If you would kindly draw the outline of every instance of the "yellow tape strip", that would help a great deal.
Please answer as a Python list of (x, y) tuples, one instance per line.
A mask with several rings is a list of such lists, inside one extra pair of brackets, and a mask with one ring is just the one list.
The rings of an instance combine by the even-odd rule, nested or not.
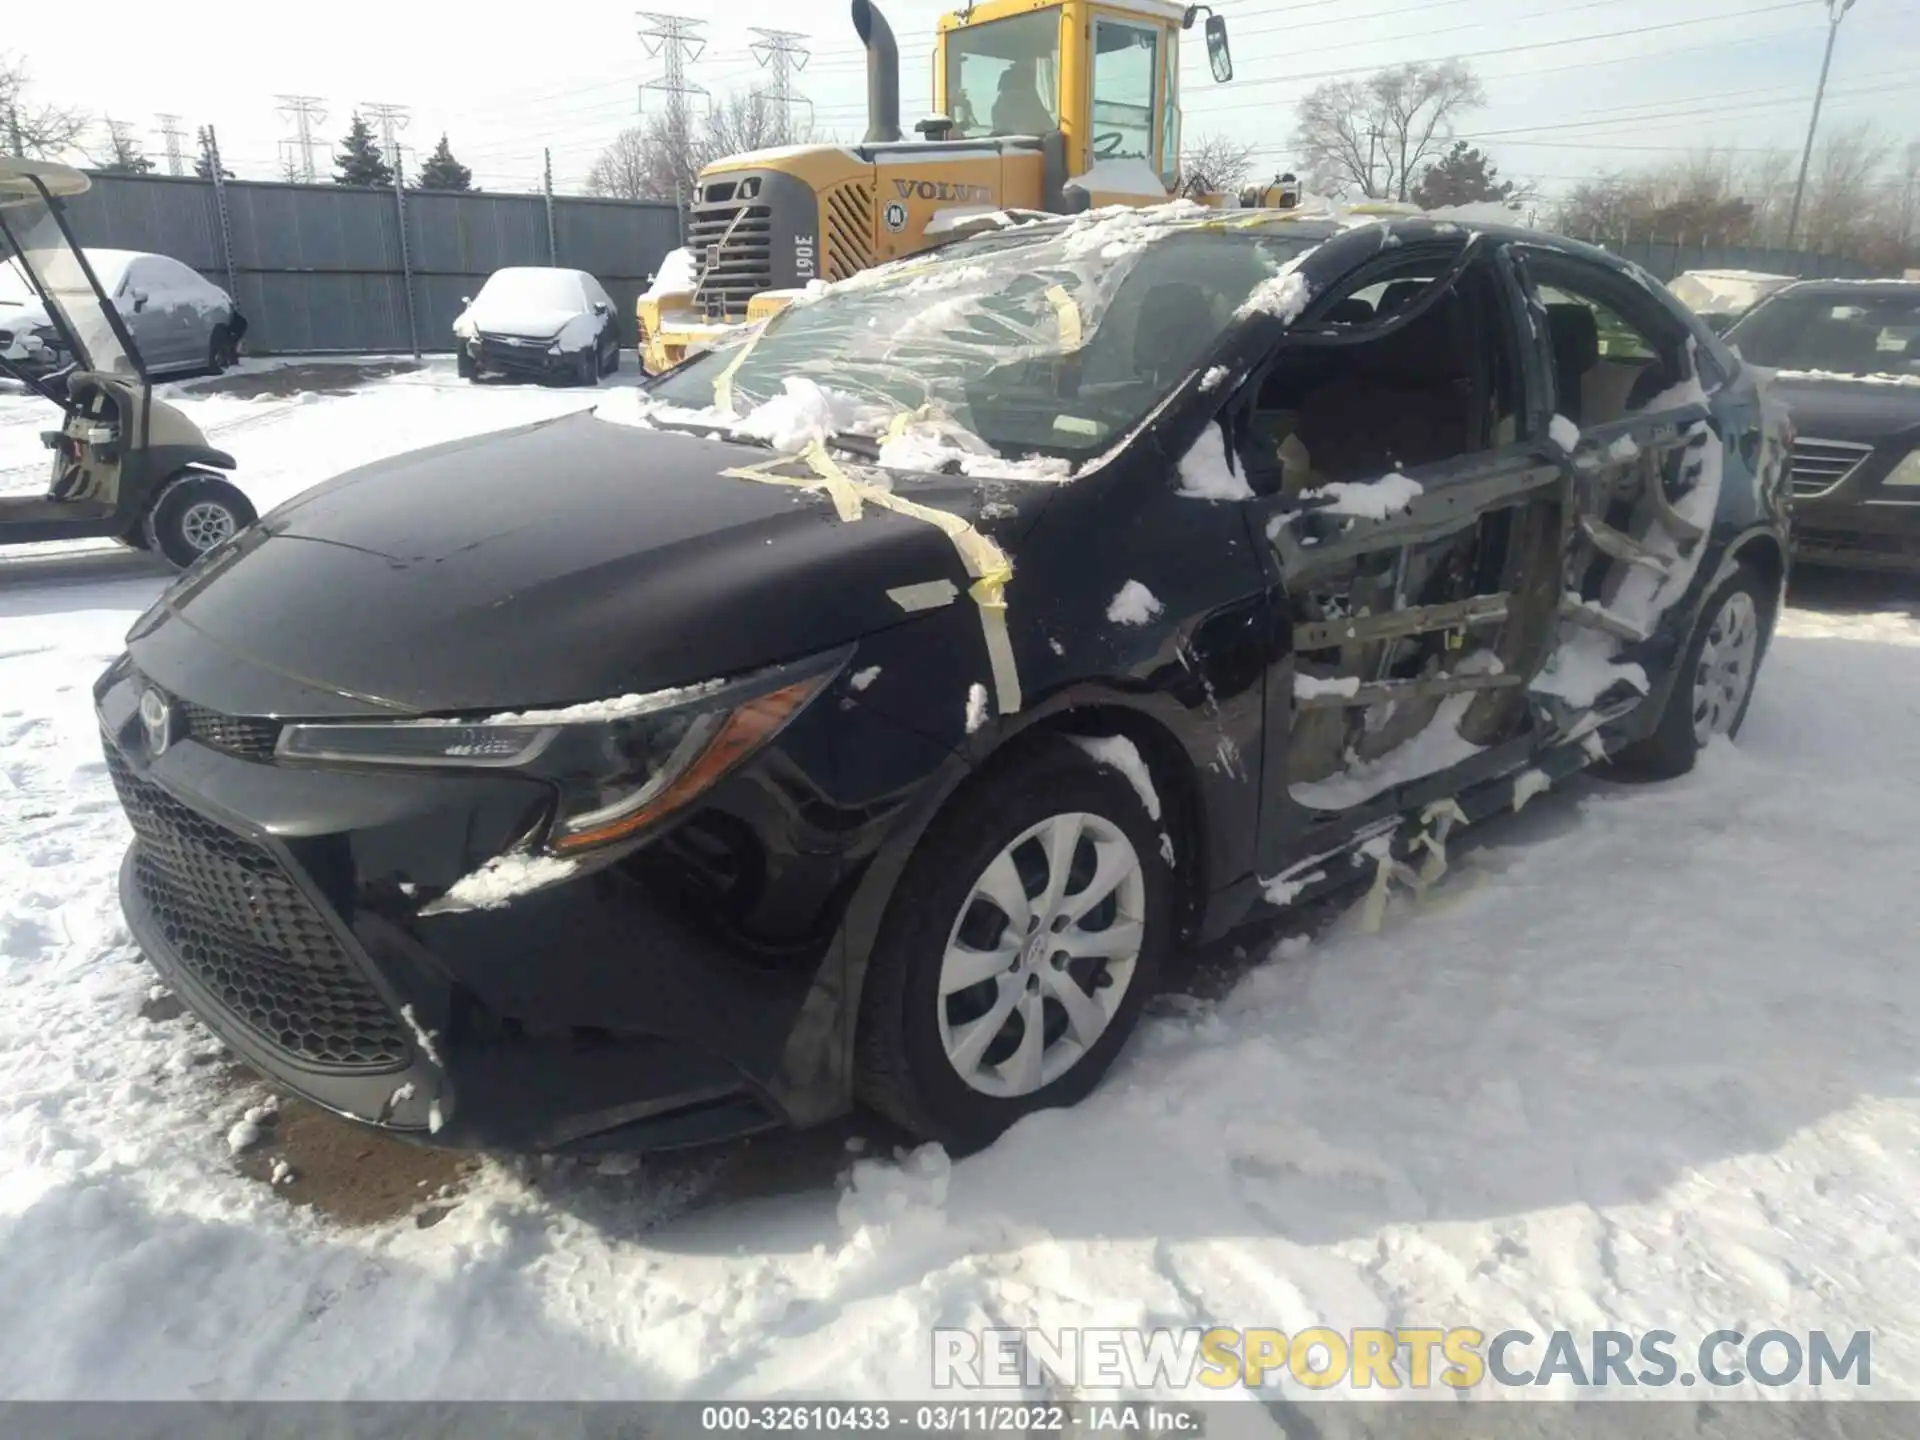
[(846, 522), (859, 521), (863, 513), (860, 488), (845, 476), (829, 477), (813, 466), (813, 473), (804, 477), (777, 473), (780, 467), (807, 461), (807, 454), (796, 457), (782, 457), (752, 466), (735, 468), (720, 472), (724, 478), (737, 478), (785, 485), (811, 492), (825, 492), (832, 501), (839, 519)]
[(1062, 286), (1056, 285), (1046, 291), (1046, 297), (1054, 308), (1058, 322), (1060, 348), (1067, 353), (1081, 348), (1083, 341), (1083, 325), (1081, 309), (1071, 295)]
[(714, 381), (714, 407), (724, 414), (731, 415), (735, 413), (733, 407), (733, 384), (736, 373), (766, 333), (763, 329), (746, 341)]

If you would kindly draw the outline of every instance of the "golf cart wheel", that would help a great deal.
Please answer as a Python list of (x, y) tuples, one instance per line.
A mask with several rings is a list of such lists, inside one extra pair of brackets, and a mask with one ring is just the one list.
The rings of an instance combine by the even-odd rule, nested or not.
[(210, 337), (207, 367), (213, 375), (221, 375), (237, 361), (237, 344), (229, 329), (224, 326), (216, 326)]
[(147, 514), (144, 529), (146, 548), (161, 555), (177, 568), (184, 569), (258, 519), (253, 506), (237, 488), (221, 477), (207, 472), (186, 471), (162, 489)]
[(598, 344), (586, 346), (577, 356), (575, 362), (575, 382), (583, 386), (598, 386), (601, 373)]
[(1174, 927), (1175, 878), (1155, 823), (1130, 781), (1055, 738), (962, 794), (923, 839), (893, 899), (870, 959), (858, 1024), (856, 1093), (861, 1100), (921, 1137), (967, 1149), (989, 1142), (1024, 1114), (1077, 1102), (1092, 1090), (1122, 1048), (1154, 988)]

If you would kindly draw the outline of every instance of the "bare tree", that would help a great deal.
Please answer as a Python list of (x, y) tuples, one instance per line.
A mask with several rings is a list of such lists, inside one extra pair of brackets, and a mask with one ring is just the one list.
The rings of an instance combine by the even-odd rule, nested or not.
[(1422, 173), (1444, 153), (1453, 138), (1455, 119), (1486, 103), (1485, 90), (1470, 68), (1457, 60), (1437, 63), (1411, 63), (1383, 69), (1366, 78), (1326, 82), (1308, 93), (1298, 106), (1295, 145), (1317, 188), (1336, 196), (1358, 193), (1367, 198), (1406, 201)]
[(1802, 223), (1805, 246), (1815, 251), (1844, 253), (1856, 250), (1871, 228), (1876, 174), (1887, 157), (1887, 147), (1867, 122), (1829, 134), (1818, 149), (1810, 177)]
[(28, 98), (29, 71), (25, 59), (0, 52), (0, 145), (7, 153), (30, 158), (55, 160), (72, 149), (91, 122), (85, 111), (40, 103)]
[(1194, 198), (1209, 194), (1234, 195), (1248, 182), (1254, 171), (1256, 146), (1238, 142), (1218, 134), (1198, 137), (1184, 148), (1180, 163), (1179, 194)]
[[(675, 144), (668, 118), (659, 114), (621, 133), (592, 163), (585, 183), (589, 193), (620, 198), (689, 202), (700, 170), (719, 158), (768, 147), (782, 134), (778, 107), (769, 97), (756, 93), (733, 93), (698, 119), (685, 146)], [(787, 125), (789, 143), (807, 143), (811, 136), (807, 127)]]
[(153, 166), (152, 161), (145, 156), (129, 124), (107, 117), (102, 122), (107, 133), (104, 155), (89, 153), (95, 168), (105, 173), (135, 175), (151, 173)]

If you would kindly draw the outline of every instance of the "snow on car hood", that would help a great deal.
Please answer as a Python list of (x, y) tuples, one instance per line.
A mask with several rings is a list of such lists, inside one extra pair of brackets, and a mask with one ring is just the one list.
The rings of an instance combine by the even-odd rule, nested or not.
[(593, 318), (588, 311), (525, 304), (512, 301), (490, 301), (483, 295), (467, 308), (454, 323), (454, 332), (464, 338), (473, 339), (481, 333), (525, 338), (548, 339), (558, 337), (561, 331), (576, 321)]

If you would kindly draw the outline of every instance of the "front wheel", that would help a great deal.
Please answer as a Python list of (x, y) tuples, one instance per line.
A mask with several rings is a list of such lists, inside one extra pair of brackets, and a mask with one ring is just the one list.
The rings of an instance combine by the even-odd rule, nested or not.
[(237, 362), (237, 344), (230, 330), (224, 326), (216, 326), (210, 337), (207, 368), (214, 376), (222, 374)]
[(258, 518), (253, 505), (234, 485), (218, 476), (198, 471), (188, 472), (162, 489), (144, 520), (145, 547), (161, 555), (177, 568), (185, 569), (210, 550), (225, 542)]
[(584, 386), (598, 386), (600, 378), (600, 354), (597, 345), (589, 345), (576, 356), (574, 366), (574, 383)]
[(1126, 1041), (1155, 986), (1173, 922), (1173, 873), (1139, 795), (1119, 773), (1096, 766), (1065, 741), (1054, 741), (964, 796), (924, 839), (897, 891), (872, 956), (860, 1006), (858, 1088), (859, 1098), (921, 1136), (966, 1148), (988, 1142), (1025, 1113), (1075, 1103), (1092, 1090)]
[(1698, 755), (1716, 735), (1737, 736), (1750, 704), (1762, 654), (1770, 602), (1759, 573), (1745, 564), (1707, 596), (1656, 729), (1646, 738), (1620, 751), (1613, 763), (1623, 771), (1653, 779), (1674, 778), (1692, 771)]

